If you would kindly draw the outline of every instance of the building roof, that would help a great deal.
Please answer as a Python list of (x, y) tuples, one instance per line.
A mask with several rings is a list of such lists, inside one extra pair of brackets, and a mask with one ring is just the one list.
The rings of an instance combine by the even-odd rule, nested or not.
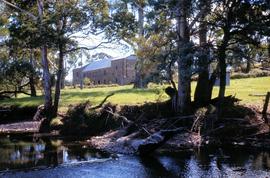
[(91, 71), (99, 69), (111, 67), (111, 59), (104, 59), (100, 60), (94, 61), (87, 65), (83, 70), (83, 72)]
[(83, 72), (91, 71), (99, 69), (107, 68), (111, 67), (111, 61), (116, 60), (123, 59), (132, 60), (136, 60), (136, 56), (135, 55), (131, 55), (127, 57), (115, 58), (108, 59), (108, 58), (103, 59), (94, 61), (87, 65), (86, 65), (82, 71)]

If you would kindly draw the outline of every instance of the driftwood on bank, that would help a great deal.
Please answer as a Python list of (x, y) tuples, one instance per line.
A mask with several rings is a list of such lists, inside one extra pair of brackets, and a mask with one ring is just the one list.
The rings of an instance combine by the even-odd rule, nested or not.
[(37, 110), (33, 118), (34, 121), (39, 121), (43, 119), (41, 118), (45, 117), (43, 115), (44, 109), (44, 105), (39, 105), (41, 106), (38, 106)]
[(176, 134), (187, 131), (186, 129), (182, 128), (178, 128), (176, 129), (166, 130), (162, 130), (153, 134), (148, 137), (144, 139), (138, 139), (133, 141), (132, 146), (140, 155), (145, 155), (150, 153), (154, 151), (164, 144), (165, 142), (171, 138)]
[[(112, 109), (110, 110), (105, 109), (103, 110), (117, 118), (121, 119), (123, 122), (129, 125), (133, 123), (133, 122), (127, 119), (126, 117), (113, 112)], [(122, 125), (124, 125), (123, 123)]]

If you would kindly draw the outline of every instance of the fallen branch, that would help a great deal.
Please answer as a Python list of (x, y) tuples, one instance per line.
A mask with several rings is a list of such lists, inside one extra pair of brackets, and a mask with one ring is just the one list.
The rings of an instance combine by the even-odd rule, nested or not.
[(267, 96), (264, 94), (249, 94), (249, 96), (254, 96), (258, 97)]
[(37, 110), (33, 118), (34, 121), (38, 121), (43, 120), (41, 119), (45, 116), (41, 116), (45, 113), (43, 113), (44, 111), (44, 105), (39, 105), (41, 106), (38, 106)]
[(31, 94), (28, 93), (23, 91), (2, 91), (1, 93), (0, 91), (0, 96), (3, 96), (4, 98), (4, 94), (9, 94), (22, 93), (30, 96)]
[(141, 155), (145, 155), (150, 153), (154, 151), (161, 146), (168, 140), (176, 134), (179, 133), (186, 131), (186, 129), (182, 128), (178, 128), (176, 129), (166, 130), (162, 130), (151, 135), (145, 139), (137, 140), (134, 141), (132, 145), (135, 150)]
[(130, 124), (134, 123), (133, 122), (129, 120), (124, 116), (122, 116), (109, 110), (105, 109), (103, 110), (110, 114), (117, 118), (118, 118), (122, 119), (125, 123)]
[(115, 93), (110, 93), (112, 94), (107, 95), (99, 105), (89, 108), (95, 110), (93, 109), (97, 109), (103, 106), (103, 105), (109, 97), (113, 96), (114, 94)]

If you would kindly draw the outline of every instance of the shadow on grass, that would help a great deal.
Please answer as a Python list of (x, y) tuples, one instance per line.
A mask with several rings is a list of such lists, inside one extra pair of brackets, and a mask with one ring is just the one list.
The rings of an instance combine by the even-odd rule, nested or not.
[(66, 99), (68, 99), (77, 97), (81, 98), (94, 97), (99, 97), (104, 96), (105, 98), (108, 94), (112, 93), (119, 94), (154, 94), (160, 91), (160, 89), (136, 89), (130, 88), (132, 89), (124, 89), (118, 90), (98, 91), (88, 91), (86, 92), (82, 90), (84, 92), (65, 92), (61, 94), (62, 97)]
[(25, 106), (37, 106), (43, 103), (43, 96), (39, 96), (35, 97), (26, 96), (26, 97), (19, 98), (15, 98), (5, 99), (0, 101), (0, 106), (10, 105)]
[[(151, 88), (149, 89), (136, 89), (131, 88), (127, 89), (119, 89), (100, 91), (83, 90), (76, 92), (78, 91), (72, 91), (67, 90), (62, 92), (61, 95), (62, 105), (65, 104), (65, 100), (69, 100), (69, 101), (73, 99), (76, 100), (80, 99), (82, 103), (90, 97), (94, 98), (103, 97), (105, 97), (111, 93), (115, 93), (115, 95), (119, 95), (124, 94), (126, 95), (133, 94), (145, 96), (153, 94), (158, 94), (162, 89)], [(14, 98), (2, 100), (0, 102), (0, 106), (10, 105), (27, 106), (37, 106), (43, 103), (43, 95), (41, 96), (33, 97), (27, 96), (19, 98)], [(70, 104), (68, 103), (66, 103), (66, 104)]]

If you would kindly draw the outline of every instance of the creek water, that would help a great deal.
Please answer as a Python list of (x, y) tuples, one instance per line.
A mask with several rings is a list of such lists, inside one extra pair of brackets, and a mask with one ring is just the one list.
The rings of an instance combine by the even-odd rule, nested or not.
[(67, 177), (72, 177), (123, 178), (127, 177), (130, 178), (136, 177), (140, 178), (169, 177), (254, 177), (270, 177), (270, 151), (263, 151), (249, 150), (238, 147), (224, 147), (222, 148), (204, 147), (197, 150), (175, 153), (154, 155), (141, 158), (142, 157), (127, 155), (112, 155), (92, 148), (78, 141), (68, 138), (47, 137), (33, 136), (34, 135), (24, 136), (6, 135), (0, 137), (0, 177), (32, 177), (44, 178)]

